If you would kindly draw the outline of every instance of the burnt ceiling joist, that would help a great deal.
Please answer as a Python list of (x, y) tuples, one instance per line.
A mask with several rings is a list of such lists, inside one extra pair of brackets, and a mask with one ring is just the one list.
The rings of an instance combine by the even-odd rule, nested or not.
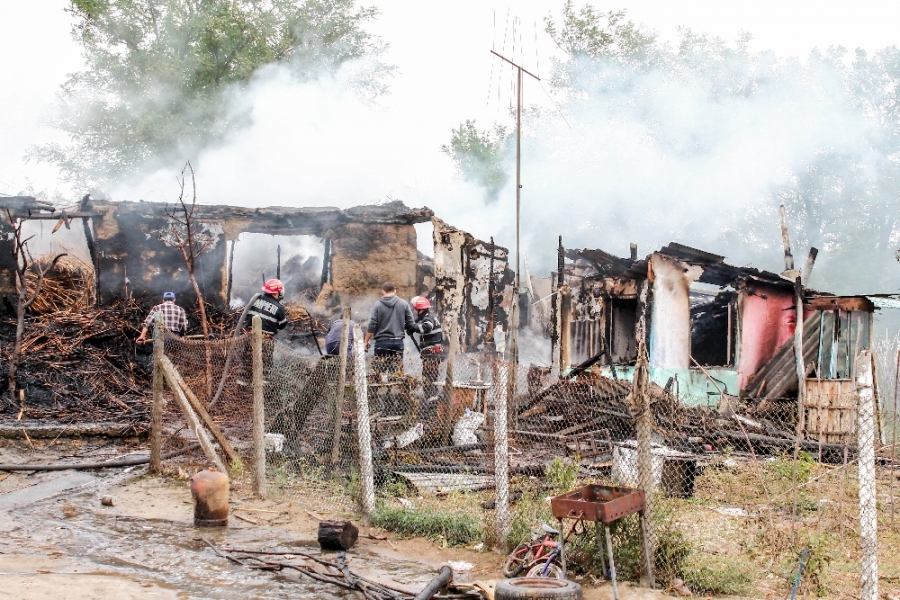
[[(358, 206), (346, 209), (331, 207), (283, 207), (279, 206), (253, 208), (222, 205), (197, 205), (193, 217), (199, 222), (237, 223), (241, 232), (277, 235), (311, 235), (322, 236), (339, 226), (352, 223), (410, 225), (429, 221), (434, 213), (426, 207), (416, 209), (408, 208), (400, 200), (383, 204)], [(143, 214), (150, 218), (165, 217), (165, 211), (175, 209), (175, 204), (135, 202), (114, 202), (108, 203), (94, 202), (95, 208), (99, 210), (108, 207), (124, 212)]]
[(41, 214), (52, 213), (56, 210), (52, 203), (39, 200), (31, 196), (0, 196), (0, 209), (4, 212), (9, 211), (14, 218), (21, 218)]
[[(793, 283), (782, 278), (777, 274), (749, 267), (734, 266), (724, 262), (725, 257), (673, 242), (660, 249), (655, 253), (673, 258), (682, 262), (702, 267), (703, 272), (697, 281), (721, 287), (733, 286), (748, 280), (779, 286), (792, 287)], [(621, 277), (644, 280), (647, 276), (647, 267), (648, 259), (635, 259), (619, 257), (598, 249), (573, 249), (566, 251), (566, 257), (572, 260), (585, 260), (592, 264), (602, 276)]]

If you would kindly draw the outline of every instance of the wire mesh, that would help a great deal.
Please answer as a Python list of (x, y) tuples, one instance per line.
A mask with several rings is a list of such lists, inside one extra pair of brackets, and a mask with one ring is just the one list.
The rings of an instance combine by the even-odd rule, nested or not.
[[(797, 582), (797, 597), (869, 595), (878, 552), (890, 555), (895, 542), (896, 448), (892, 443), (896, 421), (885, 398), (863, 403), (865, 386), (854, 380), (809, 380), (803, 405), (803, 437), (797, 438), (797, 397), (754, 399), (720, 395), (697, 403), (678, 395), (682, 373), (672, 372), (667, 385), (633, 386), (634, 369), (602, 367), (554, 379), (546, 366), (514, 366), (488, 353), (423, 358), (413, 352), (388, 357), (365, 355), (360, 339), (348, 358), (342, 379), (340, 357), (303, 355), (278, 340), (263, 341), (266, 468), (269, 494), (286, 497), (312, 510), (332, 513), (357, 509), (363, 492), (361, 456), (371, 454), (375, 499), (368, 505), (377, 523), (386, 523), (384, 511), (416, 511), (475, 520), (477, 532), (453, 541), (443, 520), (443, 543), (495, 543), (512, 547), (544, 523), (553, 524), (548, 498), (588, 484), (641, 488), (650, 493), (652, 512), (644, 524), (657, 585), (705, 593), (785, 595)], [(253, 396), (250, 335), (225, 341), (203, 342), (166, 336), (165, 354), (238, 453), (229, 466), (234, 481), (247, 480), (253, 445)], [(633, 515), (611, 524), (613, 554), (620, 579), (646, 580), (639, 518)], [(168, 388), (163, 453), (189, 448), (189, 454), (166, 460), (171, 469), (206, 462)], [(611, 569), (591, 527), (566, 542), (569, 573), (603, 579)], [(359, 398), (365, 398), (368, 427), (359, 422)], [(650, 364), (656, 381), (668, 372)]]
[[(180, 338), (166, 332), (164, 339), (164, 354), (188, 388), (234, 449), (239, 460), (226, 462), (232, 472), (241, 475), (242, 465), (252, 454), (252, 375), (250, 367), (250, 335), (244, 335), (227, 340), (207, 341)], [(198, 446), (199, 440), (177, 399), (171, 385), (167, 383), (165, 389), (165, 406), (163, 416), (163, 456), (170, 456), (167, 462), (176, 468), (205, 463), (206, 459)], [(184, 453), (171, 456), (180, 450)]]

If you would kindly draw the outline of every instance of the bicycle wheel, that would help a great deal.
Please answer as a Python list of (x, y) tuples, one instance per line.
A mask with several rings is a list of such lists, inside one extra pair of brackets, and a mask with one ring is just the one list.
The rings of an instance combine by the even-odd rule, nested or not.
[[(561, 566), (555, 562), (551, 562), (548, 566), (545, 562), (539, 562), (530, 568), (525, 576), (528, 578), (540, 578), (542, 577), (560, 579), (560, 580), (564, 579), (563, 572)], [(547, 571), (546, 575), (543, 574), (545, 565), (547, 567)]]
[(507, 558), (502, 570), (504, 576), (508, 578), (515, 577), (525, 569), (534, 559), (534, 552), (530, 544), (522, 543), (513, 550)]

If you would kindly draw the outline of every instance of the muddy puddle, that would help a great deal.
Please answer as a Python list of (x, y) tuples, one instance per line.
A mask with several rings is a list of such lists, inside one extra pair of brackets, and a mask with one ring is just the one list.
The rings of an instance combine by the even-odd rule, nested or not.
[[(12, 523), (5, 535), (3, 552), (9, 555), (39, 551), (63, 554), (76, 559), (93, 574), (124, 578), (146, 585), (152, 584), (175, 591), (179, 597), (197, 599), (356, 598), (354, 594), (329, 585), (316, 582), (291, 571), (280, 573), (256, 571), (233, 563), (216, 555), (202, 538), (219, 547), (275, 550), (294, 549), (314, 555), (323, 554), (311, 540), (298, 540), (296, 534), (275, 527), (233, 528), (194, 528), (190, 520), (178, 521), (121, 516), (99, 508), (97, 484), (85, 488), (8, 510)], [(393, 584), (400, 584), (419, 590), (435, 573), (425, 564), (393, 560), (362, 548), (348, 552), (349, 567), (355, 572)]]

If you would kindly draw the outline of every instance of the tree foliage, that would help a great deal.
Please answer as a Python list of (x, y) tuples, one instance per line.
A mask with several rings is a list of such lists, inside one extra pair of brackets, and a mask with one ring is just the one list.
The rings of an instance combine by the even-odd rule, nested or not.
[(377, 16), (376, 8), (361, 8), (352, 0), (72, 0), (68, 11), (74, 19), (73, 35), (82, 48), (88, 69), (70, 75), (60, 90), (60, 110), (52, 124), (69, 135), (70, 144), (44, 146), (33, 150), (37, 158), (57, 164), (68, 179), (80, 183), (98, 183), (123, 178), (178, 154), (194, 150), (217, 140), (244, 120), (229, 105), (229, 91), (244, 86), (261, 67), (275, 63), (288, 65), (297, 77), (308, 77), (333, 70), (354, 59), (370, 59), (369, 68), (357, 82), (370, 93), (382, 92), (380, 78), (388, 68), (375, 58), (383, 46), (362, 27)]
[(495, 124), (492, 129), (482, 131), (477, 128), (474, 120), (467, 120), (458, 127), (453, 129), (450, 144), (441, 146), (441, 151), (450, 156), (458, 170), (465, 180), (481, 186), (484, 190), (486, 201), (493, 202), (497, 200), (500, 192), (508, 181), (509, 177), (506, 166), (510, 151), (510, 137), (505, 126)]

